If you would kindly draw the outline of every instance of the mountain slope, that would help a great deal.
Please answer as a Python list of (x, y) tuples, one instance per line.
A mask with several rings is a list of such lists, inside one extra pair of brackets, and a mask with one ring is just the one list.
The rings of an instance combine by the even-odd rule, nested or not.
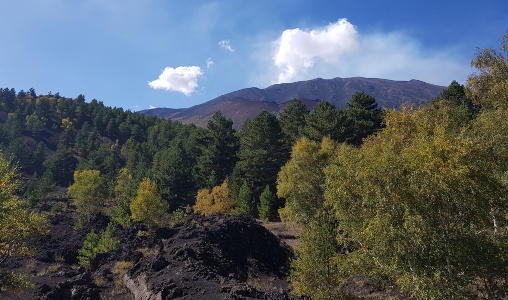
[(251, 119), (262, 109), (272, 112), (277, 113), (283, 110), (290, 100), (296, 98), (302, 100), (310, 110), (318, 101), (324, 100), (332, 103), (339, 108), (344, 108), (346, 103), (355, 92), (362, 91), (375, 97), (379, 106), (386, 108), (399, 108), (402, 104), (413, 105), (419, 105), (437, 96), (444, 87), (423, 82), (418, 80), (401, 81), (373, 78), (352, 77), (352, 78), (316, 79), (305, 81), (272, 85), (264, 89), (254, 88), (246, 88), (223, 95), (204, 103), (188, 108), (178, 109), (161, 108), (139, 111), (144, 114), (173, 119), (186, 123), (193, 123), (199, 126), (206, 126), (207, 122), (215, 112), (220, 111), (228, 118), (232, 119), (236, 128), (240, 128), (246, 120)]

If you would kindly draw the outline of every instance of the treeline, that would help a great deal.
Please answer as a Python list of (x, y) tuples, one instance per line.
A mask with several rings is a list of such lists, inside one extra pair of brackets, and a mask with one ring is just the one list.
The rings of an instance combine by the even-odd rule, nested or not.
[(383, 112), (377, 108), (374, 98), (363, 93), (355, 94), (344, 110), (338, 109), (328, 102), (320, 102), (310, 113), (300, 101), (294, 99), (279, 117), (263, 110), (238, 132), (233, 129), (233, 122), (219, 113), (215, 114), (205, 129), (135, 113), (118, 108), (110, 108), (95, 100), (88, 103), (82, 94), (75, 99), (65, 98), (57, 94), (39, 95), (32, 89), (27, 92), (0, 88), (0, 224), (0, 292), (30, 285), (27, 276), (6, 271), (3, 264), (12, 257), (29, 255), (33, 250), (29, 241), (33, 235), (46, 233), (48, 227), (45, 218), (29, 207), (36, 207), (57, 186), (68, 187), (66, 192), (78, 213), (76, 228), (88, 228), (90, 219), (97, 214), (107, 215), (111, 221), (103, 232), (89, 232), (78, 255), (79, 264), (88, 265), (98, 253), (111, 251), (119, 246), (113, 235), (117, 226), (130, 227), (133, 221), (143, 222), (151, 228), (176, 224), (192, 211), (207, 215), (215, 213), (234, 213), (271, 220), (278, 217), (278, 209), (284, 206), (284, 197), (278, 198), (276, 192), (277, 174), (290, 157), (291, 146), (303, 136), (316, 142), (327, 136), (335, 141), (359, 145), (362, 139), (383, 127)]
[(278, 176), (277, 194), (286, 200), (285, 207), (280, 211), (283, 221), (298, 223), (304, 230), (292, 267), (290, 278), (295, 294), (312, 295), (313, 299), (347, 299), (346, 285), (356, 276), (381, 279), (381, 284), (396, 284), (405, 292), (418, 299), (504, 299), (508, 287), (508, 36), (505, 36), (501, 53), (491, 49), (481, 50), (471, 64), (480, 72), (469, 77), (465, 87), (455, 82), (428, 106), (386, 111), (385, 128), (365, 139), (359, 148), (325, 138), (318, 142), (305, 138), (296, 141), (290, 159), (283, 167)]
[[(129, 174), (128, 186), (133, 187), (129, 195), (133, 198), (137, 187), (145, 178), (153, 182), (163, 201), (167, 203), (170, 211), (188, 205), (193, 205), (200, 189), (211, 189), (222, 184), (227, 178), (232, 207), (236, 212), (257, 217), (261, 193), (268, 186), (272, 194), (276, 193), (276, 178), (280, 168), (289, 158), (292, 145), (302, 136), (317, 141), (327, 135), (336, 141), (359, 145), (362, 139), (382, 127), (383, 113), (377, 106), (374, 98), (363, 93), (355, 94), (345, 109), (337, 109), (329, 102), (320, 102), (310, 113), (302, 102), (294, 99), (279, 117), (264, 110), (237, 132), (232, 128), (232, 122), (217, 112), (212, 118), (205, 129), (135, 113), (118, 108), (110, 108), (95, 100), (88, 103), (82, 94), (75, 99), (63, 98), (59, 94), (39, 95), (32, 89), (27, 92), (0, 88), (0, 149), (18, 163), (22, 171), (30, 179), (26, 187), (26, 196), (36, 202), (54, 185), (66, 187), (72, 184), (74, 171), (96, 170), (104, 183), (104, 198), (118, 198), (114, 191), (125, 171)], [(273, 198), (268, 214), (272, 217), (277, 215), (276, 209), (283, 206), (283, 199)]]

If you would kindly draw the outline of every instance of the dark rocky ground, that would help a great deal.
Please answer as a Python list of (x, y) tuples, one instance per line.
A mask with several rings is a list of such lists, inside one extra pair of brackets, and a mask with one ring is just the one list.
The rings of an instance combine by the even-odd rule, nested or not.
[[(292, 250), (284, 241), (295, 232), (286, 230), (279, 224), (271, 232), (257, 221), (238, 216), (218, 215), (207, 217), (192, 215), (176, 226), (151, 230), (142, 224), (135, 224), (129, 229), (116, 228), (115, 237), (120, 243), (118, 249), (112, 252), (98, 255), (89, 268), (79, 267), (77, 256), (87, 233), (91, 231), (102, 232), (109, 222), (108, 217), (99, 215), (94, 217), (86, 228), (74, 230), (76, 215), (73, 208), (65, 197), (57, 197), (44, 202), (39, 209), (47, 214), (51, 224), (51, 233), (33, 240), (37, 250), (33, 257), (9, 260), (7, 268), (14, 271), (30, 274), (34, 287), (15, 294), (0, 294), (0, 299), (228, 299), (301, 299), (291, 295), (287, 277)], [(354, 280), (348, 288), (358, 299), (403, 298), (394, 287), (381, 287), (373, 281), (358, 278)]]
[(150, 230), (142, 224), (135, 224), (129, 229), (116, 228), (115, 238), (121, 242), (119, 248), (112, 252), (98, 255), (89, 268), (78, 267), (77, 255), (88, 232), (93, 229), (96, 233), (103, 231), (109, 220), (103, 216), (95, 216), (86, 229), (74, 230), (75, 214), (65, 199), (54, 199), (40, 209), (49, 213), (51, 234), (37, 238), (34, 242), (37, 249), (34, 257), (10, 260), (8, 269), (30, 273), (35, 287), (24, 290), (22, 294), (3, 294), (0, 298), (5, 299), (216, 299), (296, 299), (290, 295), (286, 279), (292, 250), (257, 222), (244, 217), (221, 215), (208, 217), (198, 216), (188, 216), (182, 223), (175, 226)]

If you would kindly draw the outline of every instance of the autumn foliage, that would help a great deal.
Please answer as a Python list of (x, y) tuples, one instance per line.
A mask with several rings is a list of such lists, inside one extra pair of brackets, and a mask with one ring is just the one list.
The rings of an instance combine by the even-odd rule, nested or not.
[(215, 186), (211, 191), (206, 189), (202, 189), (198, 191), (196, 198), (196, 203), (193, 208), (196, 213), (199, 213), (207, 216), (212, 214), (219, 213), (231, 213), (232, 209), (232, 203), (231, 203), (227, 181), (225, 181), (219, 186)]
[(133, 220), (143, 222), (153, 227), (161, 224), (165, 215), (167, 214), (168, 206), (167, 202), (163, 201), (160, 194), (157, 191), (156, 185), (146, 177), (139, 185), (136, 198), (133, 199), (130, 208)]

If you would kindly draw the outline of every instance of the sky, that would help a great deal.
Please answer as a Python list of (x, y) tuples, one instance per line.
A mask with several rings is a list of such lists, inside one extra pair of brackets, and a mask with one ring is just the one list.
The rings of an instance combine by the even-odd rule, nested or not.
[(499, 48), (499, 41), (508, 28), (508, 1), (367, 1), (331, 0), (327, 1), (271, 0), (242, 1), (98, 0), (0, 0), (0, 88), (28, 89), (33, 87), (39, 94), (54, 93), (73, 98), (82, 93), (87, 100), (96, 99), (110, 106), (122, 107), (134, 111), (156, 107), (182, 108), (199, 104), (231, 91), (253, 86), (264, 88), (272, 84), (317, 78), (352, 77), (358, 76), (402, 80), (416, 79), (447, 86), (453, 79), (463, 83), (471, 72), (470, 62), (478, 48)]

